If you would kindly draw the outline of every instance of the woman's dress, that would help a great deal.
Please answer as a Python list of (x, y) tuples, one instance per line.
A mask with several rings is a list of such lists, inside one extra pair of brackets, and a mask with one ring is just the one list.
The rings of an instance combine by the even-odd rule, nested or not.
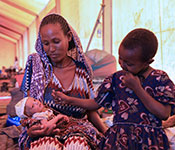
[[(33, 72), (30, 78), (30, 74), (25, 74), (24, 79), (26, 87), (30, 87), (31, 91), (30, 96), (31, 96), (37, 99), (41, 98), (44, 99), (43, 103), (50, 107), (59, 113), (64, 114), (71, 117), (71, 122), (63, 129), (67, 130), (62, 130), (58, 135), (50, 137), (48, 136), (34, 138), (30, 138), (27, 134), (25, 128), (19, 139), (19, 144), (21, 149), (26, 149), (31, 146), (33, 149), (37, 149), (39, 147), (43, 149), (47, 149), (51, 148), (60, 149), (72, 142), (78, 142), (76, 149), (80, 149), (82, 140), (86, 140), (87, 144), (87, 147), (95, 150), (102, 136), (94, 126), (88, 121), (87, 114), (86, 110), (75, 106), (56, 104), (51, 94), (53, 89), (57, 91), (58, 90), (72, 96), (82, 98), (82, 103), (84, 98), (94, 98), (94, 91), (92, 81), (87, 73), (86, 68), (83, 63), (74, 60), (76, 67), (75, 75), (71, 86), (66, 90), (64, 89), (59, 81), (54, 74), (53, 74), (51, 79), (49, 83), (48, 83), (43, 92), (38, 92), (43, 90), (40, 86), (45, 80), (43, 82), (37, 81), (41, 75), (43, 70), (42, 69), (42, 65), (38, 54), (32, 54), (29, 58), (28, 63), (26, 68), (26, 72)], [(31, 82), (30, 86), (26, 85)], [(33, 69), (34, 71), (30, 70)]]

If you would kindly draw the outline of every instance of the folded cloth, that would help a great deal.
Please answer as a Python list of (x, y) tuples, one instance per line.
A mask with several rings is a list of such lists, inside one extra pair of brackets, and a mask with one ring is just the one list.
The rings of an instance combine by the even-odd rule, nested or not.
[(175, 127), (170, 127), (172, 128), (166, 128), (165, 131), (167, 135), (171, 149), (171, 150), (175, 150)]

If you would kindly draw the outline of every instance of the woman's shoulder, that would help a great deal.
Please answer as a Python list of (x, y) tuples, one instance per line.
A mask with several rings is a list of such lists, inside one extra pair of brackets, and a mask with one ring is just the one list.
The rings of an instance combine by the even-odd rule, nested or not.
[[(85, 64), (83, 62), (77, 61), (76, 60), (73, 60), (76, 66), (76, 70), (83, 75), (84, 74), (84, 75), (87, 75), (88, 74), (88, 71)], [(82, 73), (83, 73), (83, 74)]]
[(40, 63), (41, 62), (41, 58), (39, 54), (37, 53), (33, 53), (29, 55), (28, 56), (27, 62), (29, 63), (31, 62), (35, 63), (33, 62), (37, 63)]
[(39, 58), (40, 58), (40, 55), (37, 53), (33, 53), (28, 55), (28, 59)]
[(84, 63), (76, 60), (73, 60), (77, 68), (86, 69), (86, 68)]

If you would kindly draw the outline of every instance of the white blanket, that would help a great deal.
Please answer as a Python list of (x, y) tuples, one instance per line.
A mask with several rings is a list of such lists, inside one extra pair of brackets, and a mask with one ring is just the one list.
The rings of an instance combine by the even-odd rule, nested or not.
[(172, 128), (166, 128), (165, 131), (168, 137), (171, 149), (171, 150), (175, 150), (175, 127), (170, 127)]

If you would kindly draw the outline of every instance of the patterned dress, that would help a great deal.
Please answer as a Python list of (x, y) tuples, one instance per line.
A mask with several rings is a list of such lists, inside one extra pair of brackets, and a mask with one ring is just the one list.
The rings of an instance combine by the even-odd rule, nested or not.
[[(72, 83), (68, 90), (65, 90), (62, 86), (60, 82), (56, 77), (53, 73), (53, 75), (50, 81), (44, 91), (43, 102), (45, 104), (51, 108), (59, 113), (66, 115), (70, 117), (70, 123), (65, 126), (61, 129), (61, 133), (57, 135), (50, 137), (47, 136), (43, 137), (35, 138), (31, 138), (27, 135), (26, 130), (24, 130), (20, 137), (19, 142), (21, 149), (27, 149), (29, 148), (38, 150), (38, 145), (40, 149), (56, 149), (61, 150), (64, 146), (68, 149), (74, 149), (70, 147), (70, 142), (77, 143), (76, 146), (76, 150), (81, 149), (82, 145), (83, 142), (87, 150), (88, 149), (92, 149), (96, 150), (99, 143), (102, 136), (94, 126), (88, 121), (87, 116), (87, 111), (84, 109), (75, 106), (59, 104), (56, 104), (51, 94), (53, 89), (57, 91), (58, 90), (63, 92), (71, 96), (82, 98), (82, 102), (84, 97), (85, 98), (94, 98), (94, 92), (92, 82), (83, 63), (77, 62), (79, 61), (74, 61), (76, 66), (76, 69), (74, 78)], [(39, 55), (35, 54), (32, 54), (32, 61), (29, 66), (28, 69), (32, 68), (31, 64), (34, 64), (39, 61)], [(35, 93), (35, 95), (31, 95), (37, 98), (38, 94), (37, 95), (35, 91), (30, 94)], [(37, 76), (36, 74), (35, 76), (34, 81), (37, 77)], [(40, 72), (38, 71), (38, 75), (40, 75)], [(38, 67), (39, 65), (41, 63), (38, 63)], [(33, 89), (31, 90), (35, 90), (37, 89)], [(26, 78), (26, 76), (23, 77)], [(47, 144), (50, 143), (52, 144)]]
[(84, 109), (79, 107), (66, 104), (56, 104), (51, 94), (53, 89), (56, 91), (61, 91), (66, 94), (70, 96), (82, 98), (82, 103), (84, 98), (94, 98), (94, 92), (93, 88), (92, 83), (87, 74), (83, 65), (82, 64), (75, 61), (76, 67), (75, 75), (72, 83), (68, 89), (66, 90), (63, 88), (60, 82), (56, 77), (54, 74), (53, 77), (51, 81), (45, 91), (44, 102), (45, 104), (55, 110), (59, 113), (66, 115), (70, 117), (70, 124), (66, 127), (66, 131), (63, 132), (60, 138), (61, 141), (65, 141), (68, 137), (76, 135), (85, 136), (92, 149), (96, 149), (98, 147), (96, 147), (100, 140), (100, 134), (97, 130), (88, 120), (86, 115), (87, 111)]
[[(141, 101), (135, 94), (132, 90), (128, 88), (123, 85), (121, 80), (124, 74), (124, 71), (120, 71), (107, 78), (99, 88), (99, 93), (95, 99), (98, 104), (102, 106), (107, 108), (111, 107), (113, 111), (114, 115), (113, 121), (113, 125), (106, 133), (105, 138), (101, 141), (100, 145), (101, 149), (106, 150), (165, 150), (169, 149), (169, 145), (167, 137), (162, 127), (162, 120), (161, 120), (153, 114), (148, 111)], [(174, 85), (166, 73), (160, 70), (153, 70), (150, 74), (142, 83), (142, 87), (156, 100), (165, 105), (169, 104), (174, 107), (175, 103)]]

